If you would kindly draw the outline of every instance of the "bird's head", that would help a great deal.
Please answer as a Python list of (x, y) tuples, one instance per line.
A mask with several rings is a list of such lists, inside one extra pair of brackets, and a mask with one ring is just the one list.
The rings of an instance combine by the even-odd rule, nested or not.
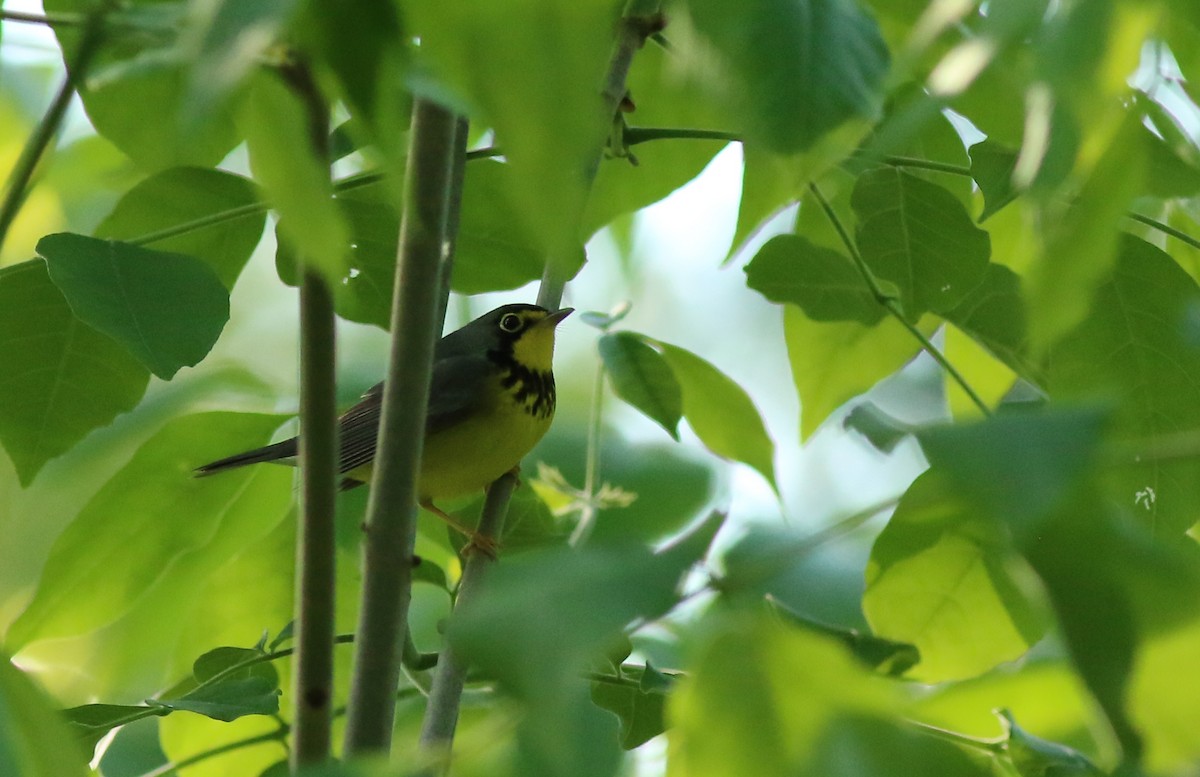
[(486, 350), (494, 350), (509, 355), (524, 367), (536, 371), (543, 372), (551, 370), (556, 326), (573, 311), (570, 307), (551, 312), (539, 306), (527, 304), (510, 304), (495, 309), (473, 321), (451, 337), (467, 333), (474, 344), (486, 343)]

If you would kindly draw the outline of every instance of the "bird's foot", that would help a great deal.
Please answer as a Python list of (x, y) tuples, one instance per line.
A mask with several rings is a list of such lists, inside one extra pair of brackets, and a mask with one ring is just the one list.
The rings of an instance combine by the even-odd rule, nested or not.
[(485, 557), (493, 561), (497, 560), (500, 545), (494, 537), (477, 532), (468, 535), (468, 541), (460, 551), (460, 555), (465, 559), (469, 558), (476, 553), (480, 553)]

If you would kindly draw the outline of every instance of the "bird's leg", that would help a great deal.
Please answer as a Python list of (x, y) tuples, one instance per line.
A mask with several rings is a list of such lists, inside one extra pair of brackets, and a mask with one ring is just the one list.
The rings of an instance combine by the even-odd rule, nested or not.
[(522, 482), (520, 475), (521, 471), (520, 462), (504, 473), (513, 477), (515, 481), (515, 488), (521, 488)]
[(426, 499), (419, 502), (420, 506), (441, 519), (454, 529), (468, 538), (468, 543), (463, 549), (462, 553), (469, 556), (471, 552), (479, 551), (489, 558), (496, 559), (499, 545), (494, 538), (483, 535), (476, 531), (464, 526), (456, 519), (442, 510), (432, 503), (431, 499)]

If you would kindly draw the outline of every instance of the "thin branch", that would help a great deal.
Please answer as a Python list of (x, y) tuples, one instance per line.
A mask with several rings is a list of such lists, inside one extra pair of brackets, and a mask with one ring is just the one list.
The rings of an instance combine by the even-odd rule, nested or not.
[(0, 21), (7, 21), (42, 25), (52, 27), (84, 27), (87, 23), (87, 16), (83, 14), (57, 13), (38, 14), (0, 8)]
[(467, 158), (466, 147), (469, 136), (469, 121), (464, 115), (456, 118), (454, 146), (452, 153), (452, 165), (446, 217), (446, 253), (441, 265), (441, 300), (440, 309), (437, 319), (437, 331), (442, 331), (449, 302), (453, 268), (457, 245)]
[(1128, 212), (1127, 217), (1159, 231), (1169, 236), (1173, 237), (1194, 248), (1200, 249), (1200, 240), (1162, 222), (1147, 216), (1134, 212)]
[(349, 704), (345, 750), (347, 755), (389, 750), (394, 717), (394, 695), (399, 677), (411, 586), (417, 511), (417, 480), (424, 435), (437, 317), (441, 304), (440, 274), (446, 237), (446, 224), (455, 137), (455, 117), (447, 110), (423, 98), (414, 104), (391, 322), (391, 346), (383, 399), (383, 409), (367, 513), (363, 587)]
[(1007, 751), (1007, 738), (989, 739), (970, 736), (932, 725), (909, 719), (907, 723), (922, 732), (929, 735), (960, 746), (994, 755), (999, 755)]
[(602, 412), (605, 370), (603, 362), (599, 360), (593, 384), (592, 404), (590, 410), (585, 467), (584, 498), (579, 520), (569, 539), (569, 544), (574, 547), (582, 545), (591, 534), (598, 514), (598, 510), (595, 499), (600, 466), (600, 440), (602, 429)]
[(72, 61), (67, 67), (67, 71), (59, 88), (38, 125), (24, 146), (8, 178), (3, 199), (0, 203), (0, 248), (4, 243), (6, 237), (22, 206), (38, 165), (50, 143), (58, 131), (72, 99), (103, 39), (104, 18), (110, 7), (107, 3), (88, 16)]
[(850, 255), (860, 274), (876, 301), (884, 307), (894, 319), (907, 329), (923, 348), (963, 390), (984, 415), (991, 415), (991, 410), (966, 380), (924, 333), (907, 319), (896, 300), (884, 292), (860, 253), (841, 220), (815, 183), (810, 183), (809, 189), (835, 229)]
[[(334, 663), (336, 552), (335, 522), (337, 453), (334, 304), (329, 284), (320, 270), (304, 261), (300, 291), (301, 382), (300, 389), (300, 443), (301, 511), (296, 551), (295, 643), (297, 650), (293, 679), (294, 735), (290, 758), (292, 771), (325, 761), (330, 757)], [(328, 108), (307, 65), (298, 61), (281, 72), (305, 106), (310, 142), (316, 156), (327, 167), (330, 161)]]
[(212, 758), (227, 754), (242, 749), (260, 744), (277, 741), (284, 745), (289, 728), (285, 725), (281, 725), (276, 730), (226, 743), (201, 751), (179, 761), (166, 763), (144, 774), (140, 777), (161, 777)]

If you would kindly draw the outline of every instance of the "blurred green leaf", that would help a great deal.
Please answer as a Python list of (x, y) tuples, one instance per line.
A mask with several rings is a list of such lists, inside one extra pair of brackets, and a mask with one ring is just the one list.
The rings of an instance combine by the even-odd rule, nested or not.
[(683, 415), (696, 434), (708, 449), (720, 456), (749, 465), (760, 473), (774, 487), (774, 446), (759, 412), (744, 389), (710, 363), (687, 350), (659, 341), (654, 341), (673, 373), (682, 391)]
[(773, 302), (794, 304), (803, 310), (810, 320), (819, 322), (854, 321), (870, 327), (886, 315), (885, 309), (874, 297), (862, 276), (848, 258), (838, 252), (812, 244), (806, 238), (794, 235), (780, 235), (767, 242), (746, 267), (747, 285)]
[[(88, 704), (61, 711), (69, 727), (87, 758), (91, 757), (97, 744), (113, 729), (144, 718), (168, 714), (168, 711), (142, 705)], [(81, 758), (81, 762), (87, 759)]]
[(1094, 464), (1108, 414), (1091, 408), (1072, 409), (1055, 408), (1046, 410), (1003, 413), (978, 423), (929, 427), (916, 435), (932, 467), (946, 476), (948, 482), (969, 507), (1006, 524), (1019, 540), (1036, 535), (1043, 520), (1061, 506)]
[(1019, 193), (1013, 183), (1012, 176), (1018, 154), (997, 142), (986, 139), (970, 147), (971, 176), (979, 187), (984, 199), (985, 205), (978, 218), (979, 223), (983, 222), (1017, 197)]
[[(1119, 241), (1115, 268), (1096, 290), (1087, 318), (1050, 350), (1046, 388), (1055, 399), (1077, 401), (1113, 401), (1112, 435), (1117, 439), (1132, 439), (1136, 448), (1153, 447), (1154, 441), (1200, 430), (1200, 352), (1187, 330), (1200, 308), (1200, 287), (1166, 253), (1139, 239), (1124, 234)], [(1142, 462), (1133, 457), (1104, 474), (1116, 503), (1131, 507), (1138, 518), (1164, 537), (1179, 537), (1197, 521), (1196, 506), (1200, 497), (1200, 462), (1193, 458), (1164, 459), (1150, 455)]]
[(1005, 722), (1007, 729), (1006, 753), (1022, 777), (1071, 777), (1084, 774), (1088, 777), (1103, 777), (1104, 773), (1082, 754), (1072, 748), (1034, 736), (1018, 726), (1009, 710), (1001, 710), (999, 714)]
[(743, 169), (737, 221), (731, 247), (731, 256), (744, 249), (749, 241), (768, 220), (796, 201), (804, 190), (802, 177), (785, 160), (752, 143), (743, 143)]
[(998, 524), (978, 518), (974, 511), (950, 494), (943, 479), (935, 471), (919, 477), (907, 491), (885, 529), (876, 539), (866, 573), (867, 588), (861, 605), (875, 635), (915, 645), (920, 652), (920, 661), (910, 676), (928, 683), (974, 677), (1000, 664), (1018, 658), (1043, 635), (1045, 620), (1018, 572), (1014, 553)]
[(184, 28), (180, 43), (190, 61), (189, 76), (182, 117), (184, 127), (190, 127), (204, 120), (223, 104), (251, 71), (259, 67), (266, 52), (275, 45), (298, 4), (296, 0), (258, 0), (249, 4), (238, 0), (210, 0), (190, 4), (188, 24)]
[(981, 775), (987, 773), (950, 744), (919, 736), (893, 722), (901, 706), (894, 688), (853, 659), (848, 650), (833, 639), (797, 629), (785, 629), (763, 618), (752, 619), (744, 615), (721, 618), (711, 625), (691, 664), (693, 668), (668, 699), (668, 719), (672, 722), (668, 776), (706, 777), (742, 774), (749, 763), (758, 773), (820, 777), (831, 775)]
[[(204, 479), (192, 478), (193, 467), (228, 453), (233, 449), (263, 444), (283, 419), (279, 416), (229, 413), (202, 413), (175, 418), (145, 443), (123, 469), (97, 493), (56, 541), (33, 599), (7, 632), (9, 646), (22, 646), (33, 640), (81, 634), (110, 623), (128, 611), (132, 602), (151, 603), (150, 589), (168, 583), (197, 589), (206, 581), (189, 566), (200, 563), (206, 550), (229, 552), (225, 547), (275, 524), (282, 517), (278, 507), (253, 499), (252, 472)], [(285, 506), (290, 497), (287, 492), (278, 494)]]
[(713, 45), (730, 73), (730, 110), (744, 120), (748, 135), (777, 152), (790, 153), (809, 149), (824, 135), (852, 119), (875, 119), (882, 103), (879, 92), (889, 64), (889, 53), (874, 20), (857, 5), (835, 0), (758, 0), (749, 4), (731, 4), (714, 0), (690, 0), (688, 7), (693, 24)]
[(107, 745), (99, 763), (100, 773), (107, 777), (138, 777), (154, 770), (164, 768), (168, 761), (159, 743), (158, 718), (150, 717), (121, 727)]
[(238, 212), (238, 216), (154, 241), (149, 244), (157, 250), (191, 255), (210, 265), (227, 289), (231, 289), (254, 249), (261, 239), (266, 218), (265, 209), (260, 209), (257, 189), (250, 180), (226, 171), (191, 167), (178, 167), (162, 171), (145, 179), (128, 191), (95, 230), (94, 237), (130, 241), (136, 241), (145, 236), (230, 212)]
[(609, 0), (586, 0), (566, 4), (553, 0), (482, 0), (466, 5), (405, 4), (405, 17), (410, 33), (421, 40), (420, 53), (440, 81), (439, 85), (472, 105), (472, 118), (493, 129), (512, 171), (510, 194), (525, 233), (538, 238), (542, 257), (575, 262), (582, 236), (578, 230), (586, 199), (589, 169), (596, 163), (612, 117), (603, 115), (603, 102), (597, 99), (613, 41), (615, 10)]
[[(143, 0), (121, 10), (125, 21), (145, 32), (115, 35), (102, 47), (79, 91), (91, 125), (146, 170), (157, 170), (180, 165), (215, 166), (239, 143), (239, 136), (228, 111), (220, 107), (208, 112), (190, 134), (179, 131), (190, 112), (188, 85), (191, 77), (187, 56), (176, 37), (178, 30), (185, 28), (189, 4), (180, 0), (173, 2), (147, 2)], [(85, 14), (95, 9), (91, 0), (46, 0), (45, 11), (52, 14)], [(55, 33), (65, 51), (73, 51), (81, 31), (77, 25), (55, 26)]]
[[(863, 393), (910, 361), (920, 351), (920, 343), (898, 322), (888, 317), (872, 328), (853, 322), (822, 323), (812, 322), (797, 309), (784, 307), (784, 331), (793, 378), (801, 402), (801, 440), (808, 439), (826, 418), (848, 400)], [(932, 327), (922, 326), (928, 335)]]
[(71, 777), (87, 774), (88, 753), (75, 744), (68, 729), (53, 707), (48, 696), (4, 656), (0, 656), (0, 774), (24, 777)]
[(210, 267), (191, 256), (147, 249), (130, 244), (63, 233), (42, 237), (36, 249), (45, 259), (52, 280), (63, 293), (75, 314), (84, 322), (118, 341), (155, 375), (167, 381), (182, 367), (197, 365), (211, 350), (229, 317), (228, 291)]
[(281, 692), (277, 684), (261, 676), (250, 675), (198, 687), (179, 697), (156, 700), (152, 704), (171, 710), (189, 711), (217, 720), (229, 722), (246, 715), (273, 715), (279, 711), (279, 697)]
[(975, 226), (961, 202), (942, 187), (897, 169), (884, 167), (863, 173), (858, 179), (852, 197), (852, 206), (859, 219), (856, 240), (863, 259), (876, 275), (898, 286), (906, 317), (915, 322), (925, 309), (944, 313), (962, 302), (984, 278), (990, 252), (989, 235)]
[(920, 653), (914, 645), (863, 633), (856, 629), (833, 626), (814, 620), (792, 609), (770, 595), (767, 599), (775, 611), (781, 614), (786, 622), (836, 639), (846, 646), (852, 654), (866, 665), (888, 676), (900, 677), (920, 661)]
[(682, 389), (668, 362), (638, 335), (630, 332), (619, 332), (603, 335), (599, 341), (599, 351), (614, 391), (618, 396), (664, 428), (672, 438), (678, 440), (678, 426), (683, 410)]
[(843, 428), (857, 432), (867, 439), (874, 448), (885, 453), (891, 453), (897, 445), (916, 431), (917, 427), (902, 422), (888, 414), (872, 401), (865, 401), (856, 405), (846, 416), (843, 422)]
[(90, 431), (110, 423), (118, 414), (131, 410), (143, 397), (150, 375), (121, 345), (78, 320), (61, 292), (51, 280), (44, 261), (37, 259), (0, 269), (0, 363), (5, 364), (5, 379), (0, 381), (0, 438), (23, 486), (29, 485), (45, 463), (70, 449)]
[(321, 271), (331, 285), (336, 285), (346, 272), (348, 260), (349, 228), (335, 200), (328, 166), (317, 158), (308, 130), (307, 114), (299, 98), (271, 73), (253, 77), (241, 102), (240, 123), (246, 135), (251, 168), (269, 203), (278, 212), (280, 229), (295, 251), (299, 247), (305, 260)]

